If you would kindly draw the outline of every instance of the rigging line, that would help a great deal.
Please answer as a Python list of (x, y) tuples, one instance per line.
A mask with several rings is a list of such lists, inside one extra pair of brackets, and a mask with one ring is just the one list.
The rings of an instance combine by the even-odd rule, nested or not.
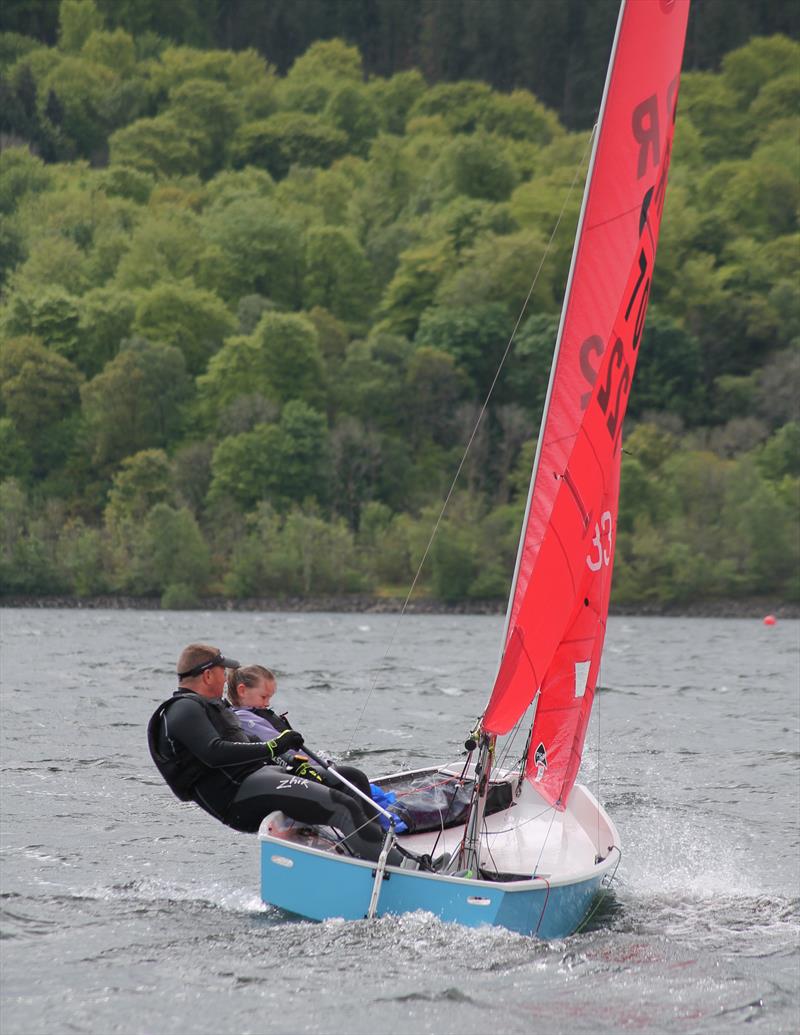
[(604, 878), (594, 906), (581, 923), (575, 932), (577, 934), (582, 932), (604, 904), (606, 899), (611, 893), (611, 886), (622, 859), (622, 850), (616, 845), (612, 845), (611, 849), (616, 850), (618, 854), (617, 863), (606, 885)]
[[(454, 789), (453, 795), (444, 814), (439, 809), (440, 817), (440, 829), (438, 830), (436, 838), (429, 854), (433, 855), (437, 848), (441, 837), (443, 836), (447, 821), (450, 815), (455, 799), (457, 791)], [(462, 785), (472, 757), (473, 752), (469, 752), (464, 764), (460, 777), (456, 778)]]
[(550, 823), (544, 838), (536, 864), (533, 871), (533, 876), (535, 877), (541, 861), (547, 842), (549, 838), (556, 815), (556, 809), (553, 805), (551, 808), (552, 812)]
[(526, 819), (518, 819), (512, 827), (504, 828), (495, 828), (486, 835), (493, 837), (496, 835), (508, 833), (520, 829), (529, 824), (538, 820), (550, 810), (551, 806), (546, 806), (541, 811)]
[(387, 659), (395, 640), (399, 626), (415, 588), (464, 465), (508, 356), (559, 227), (585, 161), (591, 147), (598, 128), (595, 123), (583, 153), (576, 166), (574, 174), (531, 284), (480, 410), (458, 466), (403, 604), (381, 662), (375, 672), (369, 693), (355, 724), (346, 750), (350, 751), (354, 739), (377, 683), (379, 674)]
[(504, 744), (502, 755), (497, 758), (495, 768), (502, 770), (506, 766), (508, 758), (511, 756), (514, 743), (522, 725), (522, 721), (524, 717), (524, 712), (509, 734), (507, 739)]

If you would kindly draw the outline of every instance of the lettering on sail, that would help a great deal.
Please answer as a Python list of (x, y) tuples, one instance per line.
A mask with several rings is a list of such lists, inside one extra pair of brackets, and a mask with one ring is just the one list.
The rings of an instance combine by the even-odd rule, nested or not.
[[(650, 204), (654, 201), (659, 218), (662, 213), (672, 145), (672, 135), (667, 133), (663, 159), (661, 153), (661, 120), (658, 95), (653, 93), (635, 106), (632, 113), (631, 124), (632, 133), (639, 146), (637, 158), (637, 179), (641, 179), (651, 167), (661, 171), (657, 183), (645, 192), (641, 206), (640, 233), (647, 223), (647, 216)], [(579, 350), (579, 361), (581, 371), (590, 389), (583, 393), (579, 402), (584, 411), (589, 404), (599, 368), (599, 363), (605, 352), (605, 343), (599, 335), (592, 334), (583, 341)], [(674, 122), (676, 115), (676, 102), (680, 75), (676, 75), (667, 87), (664, 99), (664, 123)], [(638, 311), (643, 321), (650, 284), (648, 279), (644, 304)], [(640, 258), (641, 277), (646, 271), (647, 265), (643, 252)], [(629, 303), (626, 319), (634, 299), (634, 295)], [(620, 346), (618, 339), (614, 344), (618, 351)], [(640, 325), (636, 344), (641, 333)], [(637, 290), (641, 284), (637, 281)]]
[[(648, 155), (652, 156), (650, 165), (657, 169), (661, 163), (660, 144), (662, 137), (659, 110), (659, 98), (654, 92), (634, 107), (632, 115), (631, 126), (634, 138), (639, 145), (637, 164), (637, 178), (640, 179), (646, 174), (648, 166)], [(667, 87), (665, 98), (665, 116), (667, 122), (675, 120), (675, 101), (680, 77), (676, 76)]]

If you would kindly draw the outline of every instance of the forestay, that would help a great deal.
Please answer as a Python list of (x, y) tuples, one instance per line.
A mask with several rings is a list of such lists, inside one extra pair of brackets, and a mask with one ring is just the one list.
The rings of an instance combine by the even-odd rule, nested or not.
[(536, 697), (536, 711), (525, 773), (547, 800), (563, 810), (577, 773), (596, 683), (605, 632), (616, 536), (622, 425), (643, 330), (668, 173), (689, 0), (627, 1), (620, 14), (576, 239), (510, 601), (503, 655), (482, 727), (487, 734), (507, 734)]

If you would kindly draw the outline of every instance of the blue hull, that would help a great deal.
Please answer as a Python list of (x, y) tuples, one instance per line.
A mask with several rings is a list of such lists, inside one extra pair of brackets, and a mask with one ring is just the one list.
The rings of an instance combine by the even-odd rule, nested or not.
[[(545, 939), (565, 937), (575, 931), (588, 914), (608, 868), (601, 865), (590, 877), (571, 883), (557, 883), (551, 886), (543, 879), (498, 883), (470, 880), (388, 867), (381, 888), (376, 915), (400, 914), (421, 910), (430, 912), (443, 920), (470, 926), (497, 925), (524, 935), (536, 935)], [(264, 902), (304, 917), (317, 920), (338, 917), (348, 920), (364, 919), (367, 915), (374, 882), (374, 864), (302, 847), (261, 835), (261, 897)]]

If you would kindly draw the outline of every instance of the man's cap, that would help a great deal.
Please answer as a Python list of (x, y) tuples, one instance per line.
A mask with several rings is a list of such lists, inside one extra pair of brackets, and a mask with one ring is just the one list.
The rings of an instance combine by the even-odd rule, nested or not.
[[(240, 667), (240, 662), (224, 656), (217, 648), (205, 648), (196, 644), (193, 648), (187, 648), (181, 655), (178, 661), (178, 678), (182, 679), (197, 676), (213, 667), (236, 668)], [(193, 666), (183, 668), (189, 660), (193, 660), (200, 657)]]

